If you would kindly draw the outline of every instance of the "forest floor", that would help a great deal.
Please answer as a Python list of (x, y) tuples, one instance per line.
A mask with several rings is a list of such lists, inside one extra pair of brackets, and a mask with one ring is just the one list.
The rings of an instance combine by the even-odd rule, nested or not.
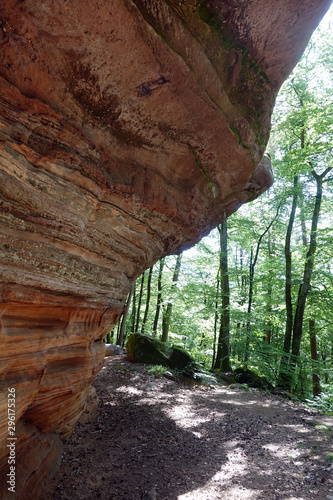
[(112, 500), (239, 500), (247, 499), (284, 500), (333, 500), (333, 452), (332, 447), (333, 417), (326, 417), (304, 407), (261, 391), (246, 391), (240, 388), (230, 388), (226, 385), (207, 386), (191, 385), (148, 374), (147, 366), (131, 363), (123, 356), (106, 357), (104, 367), (96, 379), (87, 410), (64, 447), (62, 465), (43, 500), (96, 500), (100, 498)]

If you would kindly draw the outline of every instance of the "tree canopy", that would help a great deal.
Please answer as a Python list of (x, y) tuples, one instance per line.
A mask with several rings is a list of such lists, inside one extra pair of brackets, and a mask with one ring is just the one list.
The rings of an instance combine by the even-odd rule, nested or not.
[(311, 40), (301, 60), (277, 96), (270, 141), (267, 150), (271, 157), (274, 169), (275, 182), (272, 188), (258, 199), (244, 206), (192, 249), (179, 256), (166, 257), (138, 280), (133, 290), (123, 331), (112, 332), (113, 340), (122, 343), (130, 332), (146, 333), (166, 341), (171, 340), (189, 350), (196, 359), (207, 367), (228, 372), (244, 366), (265, 377), (275, 386), (306, 399), (312, 395), (333, 403), (333, 391), (331, 387), (333, 378), (333, 270), (332, 266), (333, 246), (333, 58), (332, 54), (333, 36), (328, 24), (318, 28)]

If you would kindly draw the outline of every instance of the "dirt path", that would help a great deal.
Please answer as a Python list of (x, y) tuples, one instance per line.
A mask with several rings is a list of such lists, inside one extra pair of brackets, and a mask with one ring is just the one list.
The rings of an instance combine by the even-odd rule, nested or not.
[(245, 499), (286, 500), (333, 500), (333, 464), (326, 460), (328, 454), (333, 455), (332, 444), (333, 417), (325, 417), (269, 395), (221, 386), (214, 388), (186, 386), (170, 380), (149, 375), (144, 365), (136, 365), (119, 356), (106, 358), (105, 366), (94, 383), (99, 400), (92, 395), (91, 402), (92, 413), (86, 414), (65, 446), (62, 465), (43, 500), (94, 500), (100, 498), (114, 500), (241, 500)]

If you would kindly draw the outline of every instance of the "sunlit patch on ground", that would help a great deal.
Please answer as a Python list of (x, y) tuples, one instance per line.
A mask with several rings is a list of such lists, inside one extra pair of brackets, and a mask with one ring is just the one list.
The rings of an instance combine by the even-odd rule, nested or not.
[(128, 386), (123, 386), (116, 389), (116, 392), (122, 393), (130, 395), (142, 395), (142, 391), (141, 391), (135, 387), (131, 386), (127, 387)]
[[(240, 389), (230, 390), (223, 385), (213, 389), (197, 386), (188, 386), (149, 374), (145, 366), (110, 358), (94, 383), (100, 402), (93, 419), (78, 426), (65, 447), (61, 469), (51, 486), (54, 490), (42, 500), (89, 500), (101, 498), (112, 500), (139, 500), (146, 498), (163, 500), (333, 500), (333, 465), (324, 458), (331, 452), (330, 432), (320, 428), (319, 416), (288, 401), (262, 393), (250, 393)], [(333, 427), (333, 418), (325, 418), (325, 424), (329, 429)], [(155, 490), (156, 496), (146, 496)]]

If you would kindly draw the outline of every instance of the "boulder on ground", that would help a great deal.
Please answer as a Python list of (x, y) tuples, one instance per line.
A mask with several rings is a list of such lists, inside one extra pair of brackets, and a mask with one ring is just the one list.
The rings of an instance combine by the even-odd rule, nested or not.
[(151, 364), (157, 364), (168, 367), (171, 367), (169, 360), (173, 352), (173, 348), (162, 342), (149, 336), (136, 333), (129, 336), (126, 345), (127, 357), (130, 361), (135, 362)]
[(127, 352), (125, 348), (115, 344), (105, 344), (106, 351), (106, 355), (112, 355), (110, 356), (119, 355), (123, 355), (127, 353)]
[(212, 375), (205, 373), (204, 369), (198, 364), (195, 361), (187, 351), (181, 347), (174, 345), (167, 344), (147, 335), (137, 334), (131, 334), (126, 344), (127, 353), (127, 357), (130, 361), (151, 364), (161, 365), (178, 371), (180, 375), (193, 380), (198, 383), (208, 385), (217, 384), (216, 379)]
[(264, 377), (258, 375), (249, 369), (244, 367), (238, 367), (234, 372), (234, 377), (235, 381), (241, 384), (246, 384), (250, 387), (252, 387), (271, 391), (273, 388), (272, 384)]
[(185, 370), (187, 367), (192, 366), (198, 368), (193, 358), (181, 347), (168, 344), (147, 335), (137, 333), (130, 335), (126, 344), (127, 357), (130, 361), (151, 364), (156, 364), (168, 367), (174, 369)]

